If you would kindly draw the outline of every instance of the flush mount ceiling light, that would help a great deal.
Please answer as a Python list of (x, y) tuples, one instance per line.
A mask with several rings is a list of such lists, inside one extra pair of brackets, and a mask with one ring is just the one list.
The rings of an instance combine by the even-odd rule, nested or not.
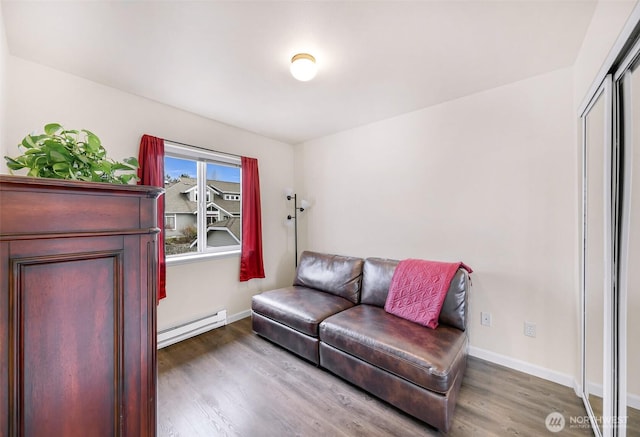
[(290, 70), (294, 78), (301, 81), (308, 81), (314, 78), (317, 72), (316, 60), (312, 55), (305, 53), (300, 53), (292, 56)]

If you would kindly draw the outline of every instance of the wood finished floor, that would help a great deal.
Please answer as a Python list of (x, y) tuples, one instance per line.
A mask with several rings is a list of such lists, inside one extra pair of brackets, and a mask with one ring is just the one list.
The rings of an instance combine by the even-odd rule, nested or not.
[[(640, 437), (640, 410), (628, 407), (625, 413), (620, 416), (626, 416), (627, 428), (627, 437)], [(592, 395), (589, 396), (589, 397), (592, 408), (596, 417), (602, 422), (602, 413), (603, 407), (602, 398)]]
[[(158, 351), (158, 435), (191, 437), (208, 436), (303, 436), (435, 436), (441, 433), (353, 386), (252, 333), (250, 322), (247, 318)], [(592, 436), (590, 429), (568, 424), (570, 417), (583, 417), (586, 411), (572, 389), (474, 358), (470, 357), (449, 436)], [(554, 435), (545, 428), (545, 419), (553, 410), (562, 413), (566, 419), (565, 429)]]

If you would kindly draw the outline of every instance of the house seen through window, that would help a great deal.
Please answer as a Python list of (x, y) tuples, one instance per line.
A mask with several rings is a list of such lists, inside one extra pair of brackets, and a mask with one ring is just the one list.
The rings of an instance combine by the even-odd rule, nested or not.
[(168, 259), (206, 253), (214, 253), (239, 250), (241, 239), (241, 191), (240, 187), (241, 171), (239, 158), (218, 153), (166, 143), (164, 164), (165, 168), (165, 252)]

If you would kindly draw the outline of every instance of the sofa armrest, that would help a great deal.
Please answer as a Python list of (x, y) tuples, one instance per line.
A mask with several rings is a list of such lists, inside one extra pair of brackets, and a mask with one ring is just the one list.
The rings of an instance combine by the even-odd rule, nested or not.
[(439, 322), (462, 330), (466, 330), (468, 319), (468, 297), (470, 285), (469, 273), (465, 269), (460, 268), (453, 277), (440, 313)]

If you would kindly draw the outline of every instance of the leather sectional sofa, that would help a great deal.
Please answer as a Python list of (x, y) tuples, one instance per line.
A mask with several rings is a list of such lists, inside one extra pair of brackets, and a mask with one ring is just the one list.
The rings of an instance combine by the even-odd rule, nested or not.
[(468, 349), (467, 322), (468, 293), (470, 282), (467, 270), (459, 268), (449, 286), (436, 329), (432, 329), (387, 313), (384, 308), (393, 273), (399, 261), (379, 258), (366, 259), (308, 252), (302, 253), (293, 286), (261, 293), (252, 298), (252, 325), (254, 332), (314, 363), (393, 405), (403, 411), (445, 432), (450, 428), (454, 409), (466, 366)]

